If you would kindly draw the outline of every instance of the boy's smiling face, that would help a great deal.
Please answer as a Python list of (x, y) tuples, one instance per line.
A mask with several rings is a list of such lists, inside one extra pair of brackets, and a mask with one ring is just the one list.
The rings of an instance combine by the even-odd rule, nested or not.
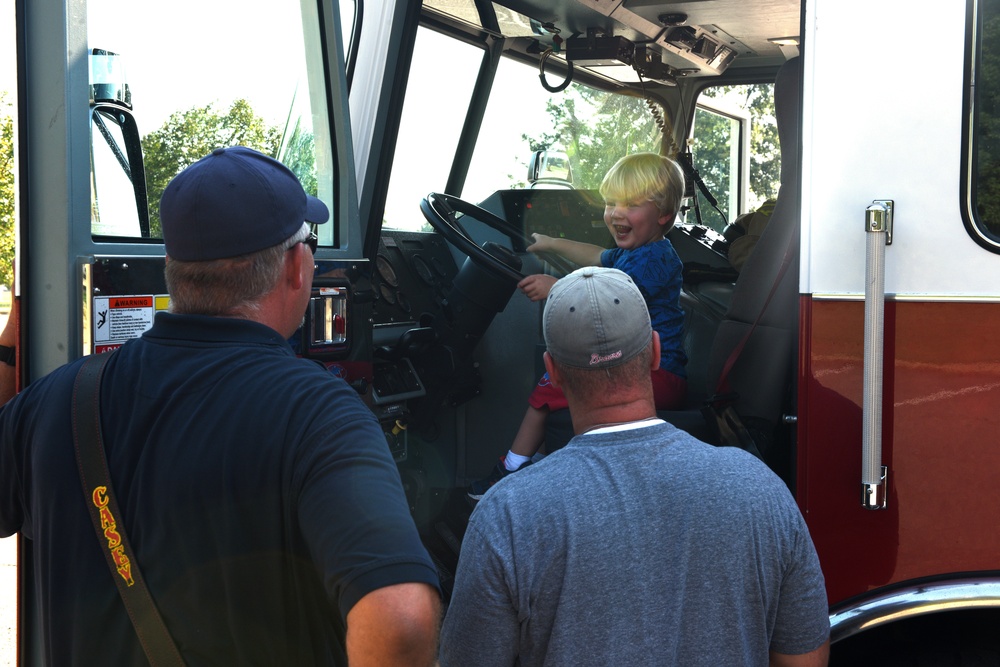
[(634, 202), (622, 202), (606, 201), (604, 220), (618, 247), (624, 249), (634, 249), (651, 242), (661, 240), (664, 236), (664, 231), (672, 220), (673, 215), (662, 215), (653, 202), (647, 200)]

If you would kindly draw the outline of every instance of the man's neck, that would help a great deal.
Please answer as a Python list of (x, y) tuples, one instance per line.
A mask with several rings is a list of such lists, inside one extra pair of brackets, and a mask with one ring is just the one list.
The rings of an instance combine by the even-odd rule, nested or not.
[(656, 417), (655, 407), (651, 399), (643, 397), (631, 401), (602, 406), (570, 406), (570, 412), (573, 423), (574, 433), (578, 435), (594, 429), (614, 425), (618, 425), (647, 420)]
[(664, 423), (664, 420), (658, 417), (652, 417), (647, 419), (636, 421), (622, 423), (602, 424), (597, 425), (585, 431), (580, 435), (609, 433), (618, 432), (643, 428), (660, 423)]

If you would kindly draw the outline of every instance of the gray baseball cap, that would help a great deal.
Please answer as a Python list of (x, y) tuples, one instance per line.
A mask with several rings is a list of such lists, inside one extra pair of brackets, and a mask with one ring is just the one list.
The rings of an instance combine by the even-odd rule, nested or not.
[(558, 280), (553, 286), (548, 296), (543, 315), (543, 332), (549, 354), (560, 364), (571, 367), (599, 369), (615, 367), (633, 358), (650, 344), (652, 333), (650, 319), (645, 302), (638, 288), (629, 276), (620, 270), (602, 267), (583, 267)]

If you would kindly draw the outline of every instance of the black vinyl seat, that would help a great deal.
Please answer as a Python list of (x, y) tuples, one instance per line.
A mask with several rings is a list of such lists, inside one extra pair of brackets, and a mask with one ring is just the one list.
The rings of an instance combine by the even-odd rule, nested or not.
[[(775, 207), (765, 230), (745, 264), (735, 284), (732, 301), (715, 335), (708, 366), (708, 387), (714, 387), (731, 355), (757, 321), (756, 326), (728, 376), (730, 388), (739, 396), (735, 403), (736, 410), (744, 418), (761, 419), (772, 425), (780, 419), (794, 375), (798, 322), (798, 255), (800, 188), (798, 180), (799, 142), (799, 113), (801, 93), (801, 57), (786, 62), (778, 72), (774, 88), (776, 119), (781, 151), (780, 187)], [(787, 269), (781, 274), (782, 263), (789, 252)]]

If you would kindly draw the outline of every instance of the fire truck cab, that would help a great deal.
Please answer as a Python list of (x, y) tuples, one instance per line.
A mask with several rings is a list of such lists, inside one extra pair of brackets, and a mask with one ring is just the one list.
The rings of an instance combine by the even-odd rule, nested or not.
[[(665, 417), (709, 441), (717, 437), (699, 411), (728, 373), (735, 408), (760, 454), (793, 491), (816, 544), (828, 586), (835, 665), (882, 657), (1000, 655), (1000, 531), (996, 531), (1000, 360), (988, 337), (1000, 329), (1000, 69), (1000, 2), (963, 0), (932, 8), (903, 0), (702, 0), (698, 2), (634, 0), (426, 0), (422, 3), (390, 0), (180, 0), (124, 5), (103, 0), (16, 0), (18, 77), (17, 138), (18, 255), (13, 314), (19, 318), (18, 375), (24, 385), (78, 356), (112, 349), (147, 329), (157, 311), (168, 308), (158, 216), (159, 194), (177, 171), (219, 145), (248, 144), (283, 160), (333, 213), (320, 232), (315, 285), (305, 324), (289, 344), (355, 388), (381, 422), (419, 528), (448, 593), (469, 512), (464, 490), (506, 453), (542, 368), (541, 307), (515, 289), (521, 275), (563, 274), (574, 267), (525, 251), (534, 232), (610, 246), (597, 187), (606, 169), (627, 152), (656, 151), (682, 162), (688, 182), (685, 206), (669, 237), (683, 260), (690, 407)], [(746, 234), (736, 218), (774, 207), (746, 262), (735, 268), (729, 250)], [(20, 658), (34, 662), (31, 573), (21, 568)], [(545, 443), (552, 450), (572, 434), (566, 415), (553, 416)]]

